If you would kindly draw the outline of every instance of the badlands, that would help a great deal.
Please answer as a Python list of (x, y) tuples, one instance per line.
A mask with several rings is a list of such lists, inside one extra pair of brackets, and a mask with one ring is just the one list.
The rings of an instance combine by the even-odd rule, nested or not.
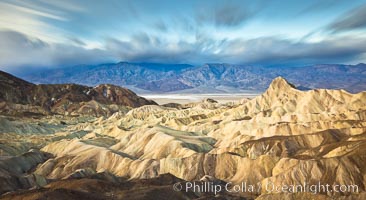
[[(54, 110), (59, 114), (22, 115), (7, 106), (0, 119), (0, 199), (262, 199), (366, 199), (366, 92), (352, 94), (342, 90), (333, 90), (319, 89), (304, 91), (298, 90), (284, 79), (279, 77), (274, 79), (265, 92), (257, 97), (234, 102), (218, 103), (210, 98), (197, 103), (157, 105), (149, 100), (139, 99), (146, 105), (130, 106), (119, 105), (115, 112), (76, 112), (77, 110), (62, 112), (53, 107), (45, 111)], [(269, 183), (275, 186), (308, 185), (324, 184), (345, 186), (342, 191), (328, 190), (288, 192), (268, 190)], [(255, 190), (234, 192), (230, 187), (217, 193), (188, 189), (189, 184), (202, 184), (209, 181), (219, 186), (248, 184), (256, 186)], [(96, 100), (86, 99), (80, 105), (99, 104)], [(19, 105), (29, 102), (19, 102), (18, 111), (27, 105)], [(357, 186), (357, 190), (350, 190), (349, 186)], [(105, 99), (104, 103), (112, 104)]]

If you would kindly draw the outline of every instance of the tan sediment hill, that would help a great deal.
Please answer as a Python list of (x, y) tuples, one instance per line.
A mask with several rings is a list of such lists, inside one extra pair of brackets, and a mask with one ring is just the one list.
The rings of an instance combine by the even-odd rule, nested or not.
[[(62, 139), (47, 142), (41, 150), (53, 157), (38, 165), (31, 173), (49, 180), (71, 180), (70, 177), (86, 178), (93, 174), (108, 173), (118, 177), (122, 177), (131, 182), (141, 179), (153, 179), (164, 174), (169, 174), (186, 181), (198, 181), (205, 176), (235, 184), (245, 183), (256, 185), (266, 185), (270, 183), (278, 185), (318, 184), (358, 185), (358, 193), (350, 191), (339, 192), (331, 191), (319, 191), (316, 195), (306, 192), (293, 194), (277, 192), (270, 192), (263, 187), (253, 192), (244, 192), (232, 194), (236, 197), (248, 197), (262, 199), (323, 199), (346, 198), (361, 199), (365, 196), (366, 172), (366, 92), (352, 94), (342, 90), (331, 90), (319, 89), (307, 91), (298, 90), (284, 79), (280, 77), (273, 80), (266, 92), (256, 98), (244, 100), (235, 104), (220, 104), (213, 101), (205, 101), (188, 105), (167, 107), (155, 105), (147, 105), (124, 112), (116, 113), (108, 118), (68, 125), (64, 131)], [(49, 189), (29, 191), (18, 195), (46, 194)], [(65, 137), (76, 131), (82, 131), (86, 133), (77, 137)], [(200, 198), (200, 196), (189, 196), (189, 198)]]

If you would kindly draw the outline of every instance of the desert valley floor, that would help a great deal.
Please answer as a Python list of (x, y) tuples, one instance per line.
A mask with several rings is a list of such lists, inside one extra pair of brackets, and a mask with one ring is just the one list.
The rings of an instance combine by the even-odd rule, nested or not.
[(245, 98), (253, 98), (260, 95), (256, 92), (250, 92), (246, 93), (226, 93), (208, 94), (210, 93), (204, 94), (174, 94), (176, 93), (170, 94), (141, 94), (139, 95), (145, 98), (150, 99), (161, 105), (172, 103), (185, 104), (198, 102), (202, 101), (206, 99), (213, 99), (219, 103), (228, 103), (232, 102), (239, 101)]

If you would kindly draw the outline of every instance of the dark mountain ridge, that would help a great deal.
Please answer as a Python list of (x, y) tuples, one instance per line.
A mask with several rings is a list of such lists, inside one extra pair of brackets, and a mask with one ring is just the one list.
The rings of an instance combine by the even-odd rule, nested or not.
[[(12, 114), (24, 111), (25, 112), (32, 112), (40, 114), (50, 114), (54, 113), (61, 114), (77, 111), (83, 112), (85, 111), (90, 112), (96, 115), (105, 114), (98, 111), (99, 110), (108, 110), (108, 105), (115, 105), (113, 110), (116, 110), (119, 106), (134, 107), (151, 104), (156, 104), (155, 102), (136, 95), (135, 93), (128, 89), (113, 85), (107, 84), (103, 84), (93, 87), (86, 86), (75, 84), (33, 84), (13, 76), (7, 73), (0, 71), (0, 112), (4, 114)], [(109, 110), (108, 114), (112, 114), (112, 110)], [(85, 106), (83, 110), (79, 110)]]

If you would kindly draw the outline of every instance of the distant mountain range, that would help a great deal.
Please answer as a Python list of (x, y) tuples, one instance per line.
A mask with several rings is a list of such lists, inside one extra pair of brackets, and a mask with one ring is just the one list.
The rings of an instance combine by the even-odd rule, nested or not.
[(80, 66), (68, 68), (56, 69), (25, 73), (17, 75), (24, 79), (34, 83), (73, 83), (93, 86), (106, 83), (122, 86), (129, 88), (140, 94), (145, 93), (212, 93), (243, 92), (248, 90), (253, 91), (264, 91), (273, 79), (279, 75), (294, 83), (297, 88), (305, 90), (312, 88), (344, 89), (353, 93), (366, 90), (366, 64), (349, 65), (335, 64), (326, 64), (298, 67), (274, 67), (246, 66), (227, 64), (205, 64), (201, 66), (195, 66), (183, 64), (132, 63), (121, 62), (120, 63), (104, 64), (93, 66)]

